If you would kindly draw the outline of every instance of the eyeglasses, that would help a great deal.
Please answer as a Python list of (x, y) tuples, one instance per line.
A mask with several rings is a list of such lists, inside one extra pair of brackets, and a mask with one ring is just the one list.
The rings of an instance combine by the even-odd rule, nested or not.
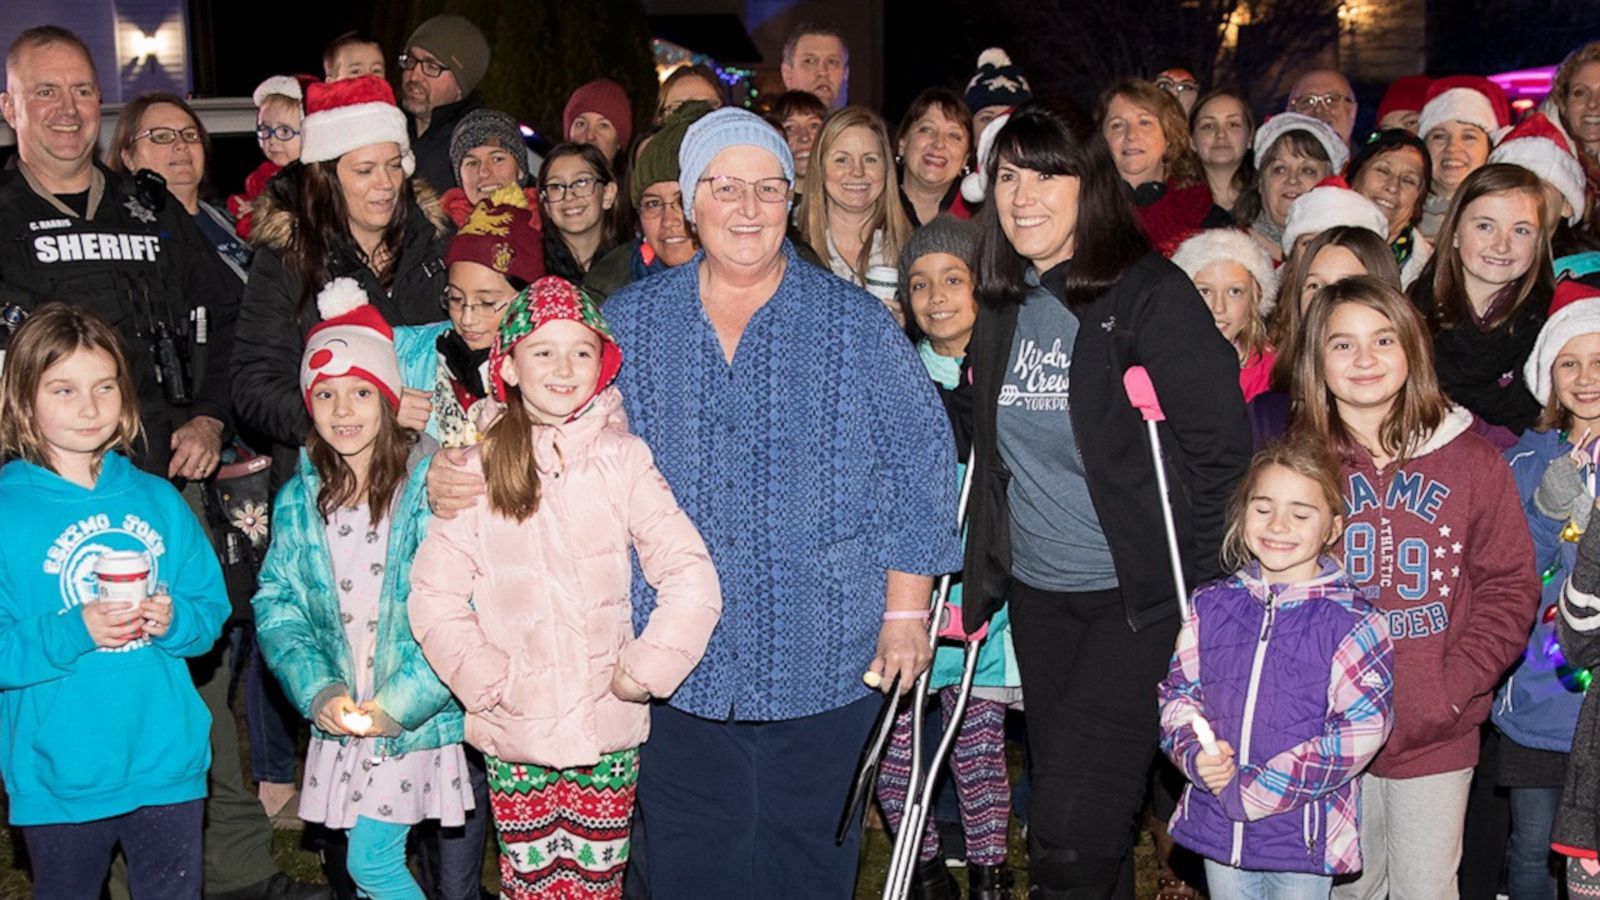
[(681, 213), (683, 209), (682, 197), (680, 195), (670, 200), (664, 200), (659, 197), (646, 197), (641, 200), (638, 208), (642, 218), (648, 218), (652, 219), (661, 217), (669, 209), (676, 210)]
[(1197, 83), (1186, 81), (1178, 81), (1167, 79), (1161, 79), (1156, 82), (1156, 86), (1162, 90), (1183, 93), (1197, 90)]
[(458, 313), (463, 316), (497, 316), (510, 304), (510, 300), (494, 303), (468, 301), (464, 295), (452, 289), (446, 289), (440, 298), (441, 306), (448, 312), (454, 314)]
[(169, 145), (181, 138), (186, 144), (199, 144), (201, 140), (200, 133), (196, 127), (191, 126), (181, 129), (176, 129), (169, 127), (154, 127), (134, 135), (133, 142), (148, 138), (151, 143), (158, 145)]
[(553, 183), (547, 183), (540, 187), (540, 196), (547, 202), (559, 202), (569, 196), (575, 199), (582, 199), (593, 195), (597, 186), (603, 182), (600, 178), (585, 175), (577, 178), (567, 184)]
[(1319, 110), (1326, 109), (1330, 110), (1346, 103), (1354, 103), (1354, 98), (1336, 93), (1306, 95), (1293, 99), (1290, 105), (1294, 111), (1309, 114)]
[(450, 67), (436, 60), (430, 59), (424, 59), (407, 54), (401, 54), (396, 62), (401, 70), (408, 71), (420, 66), (424, 74), (430, 78), (438, 78), (445, 72), (450, 71)]
[(288, 142), (300, 135), (301, 131), (287, 125), (281, 125), (273, 126), (265, 124), (259, 124), (255, 131), (258, 141), (263, 142), (274, 138), (281, 142)]
[(782, 203), (787, 201), (790, 185), (788, 179), (781, 177), (772, 177), (760, 179), (753, 182), (733, 176), (715, 176), (701, 178), (697, 183), (709, 184), (711, 196), (719, 202), (732, 204), (743, 202), (749, 190), (754, 188), (757, 199), (766, 203)]

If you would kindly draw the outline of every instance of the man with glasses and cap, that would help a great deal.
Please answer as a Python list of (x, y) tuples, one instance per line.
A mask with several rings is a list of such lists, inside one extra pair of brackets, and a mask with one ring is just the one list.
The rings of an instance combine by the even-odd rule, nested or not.
[(408, 40), (397, 62), (401, 72), (400, 105), (407, 114), (416, 166), (415, 173), (441, 194), (457, 183), (451, 162), (450, 145), (452, 133), (463, 116), (483, 105), (475, 90), (490, 66), (491, 52), (483, 33), (470, 20), (458, 15), (440, 14), (422, 23)]

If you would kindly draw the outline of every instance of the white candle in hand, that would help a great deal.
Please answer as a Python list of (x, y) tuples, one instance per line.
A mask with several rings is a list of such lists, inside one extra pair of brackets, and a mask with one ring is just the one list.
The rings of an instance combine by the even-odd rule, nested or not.
[(371, 716), (358, 710), (345, 711), (341, 716), (341, 721), (348, 730), (357, 735), (364, 735), (370, 730), (373, 724), (373, 720)]
[(1216, 740), (1214, 732), (1208, 721), (1202, 716), (1196, 714), (1191, 720), (1191, 726), (1204, 751), (1210, 756), (1220, 756), (1221, 752)]

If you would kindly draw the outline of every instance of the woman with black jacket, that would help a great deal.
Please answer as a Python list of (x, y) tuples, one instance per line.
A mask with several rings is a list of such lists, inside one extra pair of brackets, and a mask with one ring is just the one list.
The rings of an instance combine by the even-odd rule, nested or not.
[[(233, 362), (233, 398), (238, 418), (274, 441), (274, 485), (286, 480), (311, 424), (299, 384), (299, 360), (309, 328), (320, 320), (314, 297), (331, 281), (344, 276), (358, 281), (371, 302), (392, 326), (429, 324), (446, 318), (440, 302), (446, 282), (445, 254), (451, 225), (435, 194), (424, 182), (410, 177), (412, 156), (402, 115), (382, 80), (372, 75), (358, 80), (372, 96), (331, 96), (350, 82), (311, 86), (303, 128), (303, 157), (274, 178), (254, 205), (254, 255), (242, 304)], [(351, 119), (355, 107), (366, 117)]]
[(1153, 463), (1142, 419), (1127, 398), (1121, 378), (1132, 365), (1147, 368), (1167, 415), (1161, 439), (1188, 586), (1223, 576), (1219, 556), (1227, 501), (1249, 460), (1252, 439), (1237, 381), (1237, 359), (1183, 272), (1152, 251), (1137, 223), (1108, 150), (1086, 116), (1065, 101), (1035, 101), (1015, 111), (984, 162), (993, 190), (979, 218), (979, 317), (970, 347), (974, 363), (974, 476), (965, 569), (967, 627), (973, 629), (1009, 599), (1029, 723), (1034, 798), (1030, 820), (1030, 879), (1036, 896), (1048, 898), (1110, 897), (1128, 856), (1158, 738), (1156, 687), (1167, 669), (1179, 623)]

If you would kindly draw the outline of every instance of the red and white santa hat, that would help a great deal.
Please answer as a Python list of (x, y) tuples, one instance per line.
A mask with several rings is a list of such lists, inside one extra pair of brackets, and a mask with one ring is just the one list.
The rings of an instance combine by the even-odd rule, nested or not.
[(1548, 404), (1552, 389), (1552, 368), (1556, 357), (1569, 340), (1582, 335), (1600, 332), (1600, 290), (1574, 279), (1563, 279), (1556, 287), (1549, 310), (1549, 315), (1524, 366), (1524, 381), (1529, 390), (1541, 404)]
[(403, 170), (409, 176), (414, 172), (415, 160), (410, 145), (405, 116), (397, 105), (390, 85), (380, 76), (370, 75), (328, 83), (317, 82), (307, 85), (305, 91), (305, 115), (303, 120), (301, 161), (306, 164), (337, 159), (348, 152), (378, 143), (393, 142), (401, 149)]
[(1519, 166), (1532, 172), (1556, 188), (1573, 208), (1567, 222), (1575, 225), (1582, 219), (1585, 209), (1585, 174), (1580, 162), (1573, 152), (1566, 134), (1541, 112), (1534, 112), (1507, 134), (1489, 156), (1489, 163), (1505, 163)]
[(396, 411), (399, 407), (402, 382), (392, 327), (369, 302), (366, 293), (354, 279), (343, 277), (332, 280), (318, 295), (317, 306), (324, 320), (310, 330), (300, 369), (300, 384), (306, 405), (310, 411), (312, 389), (319, 381), (344, 376), (358, 376), (375, 386)]
[(1316, 235), (1334, 226), (1353, 226), (1368, 229), (1388, 242), (1388, 221), (1384, 213), (1374, 202), (1351, 189), (1341, 176), (1331, 176), (1322, 180), (1312, 189), (1294, 200), (1289, 209), (1282, 237), (1282, 248), (1286, 254), (1292, 253), (1296, 240), (1305, 235)]
[(290, 99), (303, 102), (304, 94), (301, 82), (297, 77), (286, 75), (273, 75), (262, 81), (255, 89), (252, 94), (252, 99), (255, 106), (259, 109), (268, 96), (284, 96)]
[(1491, 142), (1497, 142), (1510, 126), (1510, 106), (1504, 90), (1494, 82), (1479, 75), (1456, 75), (1435, 80), (1430, 86), (1420, 116), (1418, 135), (1425, 138), (1430, 131), (1442, 124), (1453, 121), (1477, 126), (1490, 136)]

